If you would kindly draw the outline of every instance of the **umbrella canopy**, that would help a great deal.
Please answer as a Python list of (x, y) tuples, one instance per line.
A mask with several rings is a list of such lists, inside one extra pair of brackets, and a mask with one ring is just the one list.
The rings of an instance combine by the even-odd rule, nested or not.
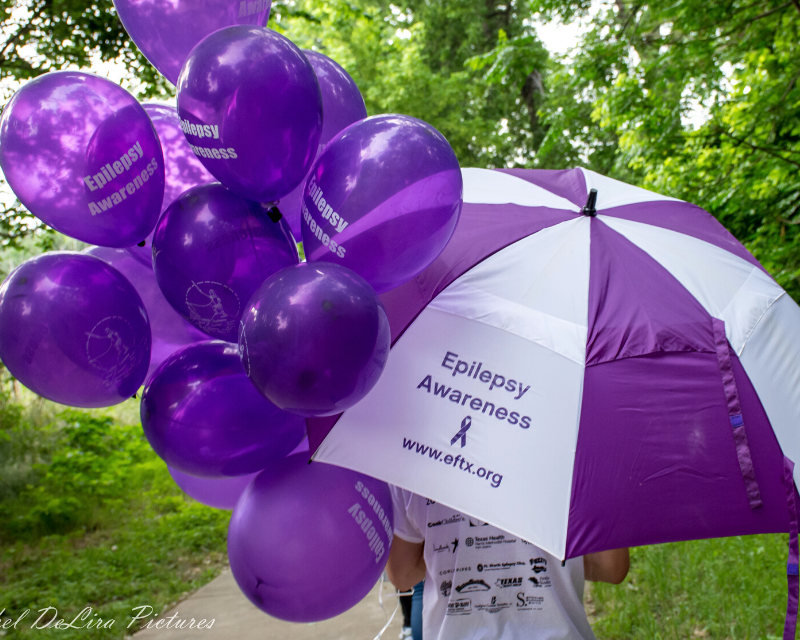
[(393, 347), (383, 376), (365, 400), (338, 417), (307, 421), (313, 459), (346, 467), (384, 480), (488, 522), (532, 542), (560, 559), (623, 546), (788, 530), (787, 490), (783, 483), (785, 458), (800, 459), (800, 309), (732, 235), (703, 209), (580, 169), (559, 171), (465, 169), (464, 208), (453, 239), (438, 259), (421, 276), (381, 296), (391, 320)]

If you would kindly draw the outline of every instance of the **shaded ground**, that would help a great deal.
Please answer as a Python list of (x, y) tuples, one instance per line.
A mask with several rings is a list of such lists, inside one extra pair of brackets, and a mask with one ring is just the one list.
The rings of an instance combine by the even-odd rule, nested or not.
[[(379, 603), (380, 583), (356, 606), (339, 616), (325, 621), (309, 624), (289, 623), (270, 617), (253, 606), (239, 590), (230, 571), (226, 569), (222, 574), (172, 609), (159, 617), (163, 619), (177, 613), (176, 620), (205, 619), (215, 619), (211, 629), (144, 629), (134, 636), (136, 640), (191, 640), (195, 638), (206, 640), (281, 640), (288, 638), (295, 640), (373, 640), (385, 624), (397, 604), (394, 589), (390, 583), (385, 583), (383, 587), (384, 610)], [(386, 640), (395, 640), (399, 635), (402, 617), (399, 610), (382, 637)]]

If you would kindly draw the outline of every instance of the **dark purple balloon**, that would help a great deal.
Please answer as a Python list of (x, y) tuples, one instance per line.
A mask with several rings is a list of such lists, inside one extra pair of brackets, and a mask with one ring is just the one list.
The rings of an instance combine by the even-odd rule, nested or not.
[(297, 248), (285, 221), (272, 222), (268, 210), (258, 203), (244, 199), (217, 183), (193, 188), (181, 195), (167, 210), (159, 221), (153, 239), (155, 276), (165, 297), (178, 313), (200, 330), (213, 337), (236, 343), (239, 321), (249, 298), (265, 279), (282, 268), (299, 263)]
[[(183, 192), (194, 186), (215, 182), (216, 180), (205, 168), (192, 151), (180, 127), (180, 120), (174, 107), (156, 104), (143, 104), (144, 108), (153, 123), (159, 138), (164, 156), (165, 170), (165, 186), (161, 209), (162, 213)], [(144, 242), (126, 249), (141, 262), (152, 268), (152, 232)]]
[(307, 417), (337, 414), (352, 406), (366, 395), (379, 379), (388, 357), (390, 345), (390, 328), (384, 307), (372, 288), (358, 275), (338, 264), (322, 263), (302, 264), (282, 270), (263, 283), (250, 300), (240, 328), (239, 345), (243, 364), (252, 382), (266, 397), (283, 409)]
[(185, 135), (206, 168), (223, 184), (246, 198), (260, 202), (274, 202), (290, 192), (304, 179), (315, 157), (322, 128), (322, 99), (313, 68), (299, 48), (283, 36), (267, 28), (237, 26), (219, 30), (201, 41), (192, 51), (181, 74), (178, 85), (178, 109)]
[(147, 374), (147, 380), (162, 361), (178, 349), (195, 342), (208, 340), (207, 336), (187, 322), (170, 306), (159, 289), (154, 273), (151, 268), (140, 263), (126, 250), (101, 247), (93, 247), (84, 252), (104, 261), (120, 271), (134, 287), (141, 298), (147, 311), (150, 322), (152, 337), (150, 363)]
[(143, 393), (140, 410), (145, 435), (156, 453), (171, 467), (191, 475), (214, 478), (247, 475), (275, 464), (292, 451), (305, 436), (305, 423), (301, 418), (278, 409), (255, 390), (242, 369), (236, 345), (219, 341), (209, 341), (188, 346), (174, 353), (157, 369)]
[(88, 243), (114, 247), (130, 246), (146, 238), (157, 222), (164, 190), (164, 161), (158, 137), (146, 112), (128, 92), (106, 79), (79, 72), (51, 72), (26, 83), (7, 104), (0, 120), (0, 164), (10, 186), (23, 204), (37, 217), (60, 232)]
[(13, 376), (38, 395), (63, 404), (79, 407), (103, 407), (120, 403), (135, 394), (145, 378), (150, 358), (151, 334), (146, 310), (136, 290), (120, 272), (95, 257), (76, 253), (59, 252), (44, 254), (23, 263), (11, 273), (0, 288), (0, 357)]
[[(310, 50), (302, 50), (313, 67), (321, 89), (323, 105), (323, 126), (319, 144), (315, 159), (319, 156), (326, 145), (334, 136), (351, 124), (367, 117), (367, 110), (362, 96), (356, 84), (347, 72), (336, 62), (323, 54)], [(294, 236), (299, 241), (301, 237), (301, 206), (305, 179), (292, 192), (280, 199), (280, 211), (286, 216)]]
[(204, 478), (187, 474), (168, 466), (170, 475), (183, 492), (201, 504), (219, 509), (232, 510), (240, 496), (251, 481), (255, 478), (258, 473), (227, 478)]
[(272, 0), (147, 0), (113, 0), (116, 10), (127, 33), (149, 61), (172, 83), (176, 85), (182, 67), (191, 50), (200, 40), (220, 28), (239, 24), (266, 25)]
[(308, 261), (333, 261), (348, 267), (363, 277), (381, 294), (420, 274), (439, 254), (449, 242), (459, 217), (462, 203), (462, 177), (455, 154), (446, 139), (429, 124), (409, 116), (384, 115), (371, 117), (351, 125), (330, 142), (316, 162), (306, 183), (302, 208), (302, 234), (305, 253)]
[(392, 503), (388, 485), (373, 478), (342, 468), (322, 463), (309, 464), (305, 456), (295, 455), (260, 473), (244, 491), (233, 512), (228, 533), (228, 552), (231, 570), (238, 585), (251, 602), (271, 616), (293, 622), (315, 622), (333, 617), (354, 606), (366, 596), (379, 578), (387, 561), (393, 534)]

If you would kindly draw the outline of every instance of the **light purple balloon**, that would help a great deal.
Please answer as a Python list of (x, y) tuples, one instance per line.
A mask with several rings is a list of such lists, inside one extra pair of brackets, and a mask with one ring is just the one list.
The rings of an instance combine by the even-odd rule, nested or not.
[(306, 456), (295, 455), (260, 473), (244, 491), (233, 512), (228, 533), (228, 553), (232, 572), (238, 585), (251, 602), (269, 615), (292, 622), (315, 622), (333, 617), (354, 606), (366, 596), (380, 576), (387, 561), (393, 534), (392, 504), (388, 487), (385, 483), (343, 468), (321, 463), (308, 464)]
[[(319, 144), (315, 159), (319, 156), (326, 145), (334, 136), (351, 124), (367, 117), (367, 110), (362, 96), (356, 84), (344, 68), (327, 56), (311, 50), (302, 50), (313, 67), (320, 86), (323, 104), (323, 126)], [(292, 192), (281, 198), (279, 205), (291, 228), (294, 237), (299, 241), (301, 237), (301, 205), (305, 179)]]
[(348, 127), (329, 143), (314, 165), (305, 186), (302, 210), (302, 236), (306, 258), (310, 261), (332, 261), (348, 267), (363, 277), (380, 293), (386, 292), (419, 274), (437, 257), (448, 243), (458, 221), (462, 204), (462, 177), (455, 154), (446, 139), (430, 125), (415, 118), (399, 115), (383, 115), (367, 118)]
[(330, 58), (321, 53), (311, 50), (302, 50), (312, 66), (321, 90), (323, 105), (323, 125), (320, 137), (320, 147), (324, 148), (327, 143), (342, 130), (351, 124), (367, 117), (367, 110), (362, 96), (355, 82), (342, 66)]
[(44, 254), (23, 263), (11, 273), (0, 288), (0, 357), (13, 376), (34, 392), (52, 401), (78, 407), (103, 407), (120, 403), (135, 394), (145, 377), (150, 357), (151, 338), (147, 312), (136, 290), (120, 272), (95, 257), (75, 253), (56, 252)]
[(240, 329), (239, 346), (244, 367), (255, 387), (281, 409), (307, 417), (337, 414), (352, 406), (366, 395), (379, 379), (388, 357), (390, 345), (390, 328), (384, 307), (372, 288), (360, 276), (334, 263), (305, 263), (283, 270), (266, 280), (251, 298)]
[(84, 252), (90, 255), (95, 256), (120, 271), (134, 287), (140, 296), (147, 311), (150, 322), (152, 336), (151, 357), (146, 379), (150, 378), (160, 363), (178, 349), (193, 343), (208, 340), (207, 336), (187, 322), (170, 306), (159, 289), (153, 270), (137, 260), (126, 250), (101, 247), (93, 247)]
[(240, 496), (251, 481), (255, 478), (258, 473), (227, 478), (204, 478), (187, 474), (168, 466), (169, 472), (175, 482), (184, 493), (204, 505), (219, 509), (232, 510)]
[(182, 71), (178, 84), (178, 109), (184, 133), (203, 164), (223, 184), (244, 197), (258, 202), (273, 203), (292, 191), (304, 179), (315, 157), (322, 128), (322, 97), (312, 66), (299, 48), (281, 34), (266, 28), (238, 26), (219, 30), (201, 41), (192, 51)]
[(299, 263), (297, 248), (285, 221), (272, 222), (270, 212), (259, 204), (242, 198), (218, 183), (193, 188), (181, 195), (167, 210), (159, 221), (154, 236), (154, 269), (159, 286), (165, 297), (177, 312), (193, 325), (210, 336), (233, 342), (237, 340), (239, 321), (249, 298), (265, 279), (282, 268)]
[(151, 232), (157, 220), (164, 191), (164, 161), (158, 137), (146, 112), (128, 92), (106, 79), (79, 72), (51, 72), (26, 83), (7, 104), (0, 119), (0, 164), (10, 186), (25, 207), (47, 224), (67, 235), (85, 242), (104, 246), (123, 247), (138, 243)]
[[(155, 104), (143, 104), (144, 108), (151, 120), (158, 135), (164, 156), (165, 172), (165, 186), (161, 209), (162, 213), (183, 192), (194, 186), (217, 181), (205, 168), (192, 151), (180, 127), (180, 120), (174, 107)], [(152, 231), (144, 242), (127, 248), (138, 260), (152, 269)]]
[(245, 24), (264, 26), (267, 22), (271, 6), (270, 0), (113, 0), (116, 10), (127, 33), (149, 61), (172, 83), (176, 84), (182, 67), (192, 48), (205, 37), (218, 29), (232, 25)]
[(188, 346), (172, 354), (156, 371), (146, 387), (142, 397), (140, 412), (145, 435), (156, 453), (170, 466), (184, 473), (209, 478), (248, 475), (275, 464), (281, 460), (299, 444), (305, 435), (305, 422), (300, 418), (280, 410), (259, 394), (248, 380), (241, 365), (236, 345), (219, 341), (209, 341)]

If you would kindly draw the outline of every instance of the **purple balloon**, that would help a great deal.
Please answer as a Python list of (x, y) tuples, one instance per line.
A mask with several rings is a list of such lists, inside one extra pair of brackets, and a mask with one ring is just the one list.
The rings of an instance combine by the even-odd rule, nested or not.
[(170, 306), (159, 289), (155, 276), (151, 268), (140, 263), (127, 250), (99, 247), (93, 247), (84, 252), (99, 258), (121, 272), (134, 287), (142, 300), (150, 321), (152, 340), (150, 362), (146, 379), (150, 378), (160, 363), (178, 349), (193, 343), (208, 340), (207, 336), (187, 322)]
[(330, 58), (318, 52), (311, 50), (302, 50), (312, 66), (321, 90), (323, 105), (323, 124), (320, 140), (320, 150), (335, 136), (346, 127), (367, 117), (367, 110), (362, 96), (356, 84), (350, 75), (336, 62)]
[(146, 238), (156, 224), (164, 190), (164, 161), (158, 137), (146, 112), (128, 92), (106, 79), (79, 72), (51, 72), (26, 83), (7, 104), (0, 119), (0, 164), (9, 184), (24, 206), (48, 225), (65, 234), (87, 243), (115, 247), (130, 246)]
[[(323, 125), (318, 148), (315, 159), (320, 155), (328, 142), (337, 134), (351, 124), (367, 117), (367, 110), (362, 96), (356, 84), (347, 72), (336, 62), (323, 54), (310, 50), (302, 50), (313, 67), (321, 89), (323, 105)], [(280, 210), (286, 217), (294, 237), (299, 241), (301, 237), (301, 213), (302, 199), (305, 179), (292, 192), (280, 199)]]
[(351, 125), (330, 142), (316, 162), (306, 183), (302, 208), (302, 234), (305, 253), (308, 261), (333, 261), (348, 267), (363, 277), (380, 293), (386, 292), (419, 274), (437, 257), (448, 243), (458, 221), (462, 203), (462, 177), (455, 154), (446, 139), (429, 124), (409, 116), (385, 115), (371, 117)]
[(250, 482), (255, 478), (258, 473), (228, 478), (203, 478), (187, 474), (168, 466), (169, 472), (175, 482), (184, 493), (204, 505), (219, 509), (232, 510), (241, 495)]
[[(161, 208), (162, 213), (183, 192), (194, 186), (215, 182), (216, 180), (205, 168), (192, 151), (180, 127), (180, 120), (174, 107), (155, 104), (144, 104), (144, 108), (153, 123), (161, 144), (164, 155), (165, 171), (165, 188)], [(152, 232), (143, 242), (126, 249), (141, 262), (152, 269)]]
[(181, 74), (178, 85), (178, 109), (184, 133), (203, 164), (223, 184), (246, 198), (260, 202), (272, 203), (289, 193), (304, 179), (315, 157), (322, 128), (322, 98), (313, 68), (301, 51), (288, 39), (272, 30), (258, 27), (237, 26), (219, 30), (206, 38), (193, 49)]
[(113, 0), (116, 10), (127, 33), (149, 61), (172, 83), (176, 85), (182, 67), (193, 47), (205, 37), (218, 29), (234, 25), (247, 24), (263, 26), (267, 23), (271, 6), (271, 0), (147, 0)]
[(120, 272), (95, 257), (75, 253), (58, 252), (44, 254), (23, 263), (11, 273), (0, 288), (0, 357), (12, 375), (34, 392), (52, 401), (78, 407), (101, 407), (114, 405), (130, 398), (144, 381), (150, 357), (151, 338), (147, 312), (136, 290)]
[(176, 311), (193, 325), (213, 337), (236, 343), (239, 322), (247, 300), (265, 279), (282, 268), (299, 263), (297, 248), (285, 221), (272, 222), (269, 211), (259, 204), (242, 198), (218, 183), (193, 188), (181, 195), (167, 210), (159, 221), (154, 236), (154, 270), (161, 291)]
[(156, 453), (171, 467), (191, 475), (214, 478), (247, 475), (261, 470), (280, 461), (300, 443), (305, 434), (305, 422), (300, 418), (280, 410), (256, 392), (243, 371), (236, 345), (219, 341), (208, 341), (186, 347), (172, 354), (156, 371), (143, 392), (140, 411), (145, 435)]
[(281, 409), (307, 417), (337, 414), (352, 406), (366, 395), (379, 379), (388, 357), (390, 345), (390, 328), (384, 307), (372, 288), (360, 276), (334, 263), (305, 263), (281, 271), (266, 280), (251, 298), (240, 329), (239, 346), (244, 367), (255, 387)]
[(313, 622), (331, 618), (354, 606), (366, 596), (380, 576), (387, 561), (393, 534), (392, 504), (388, 486), (380, 481), (346, 469), (322, 463), (308, 464), (307, 457), (295, 455), (260, 473), (244, 491), (233, 512), (228, 533), (228, 552), (231, 570), (238, 585), (251, 602), (269, 615), (292, 622)]

